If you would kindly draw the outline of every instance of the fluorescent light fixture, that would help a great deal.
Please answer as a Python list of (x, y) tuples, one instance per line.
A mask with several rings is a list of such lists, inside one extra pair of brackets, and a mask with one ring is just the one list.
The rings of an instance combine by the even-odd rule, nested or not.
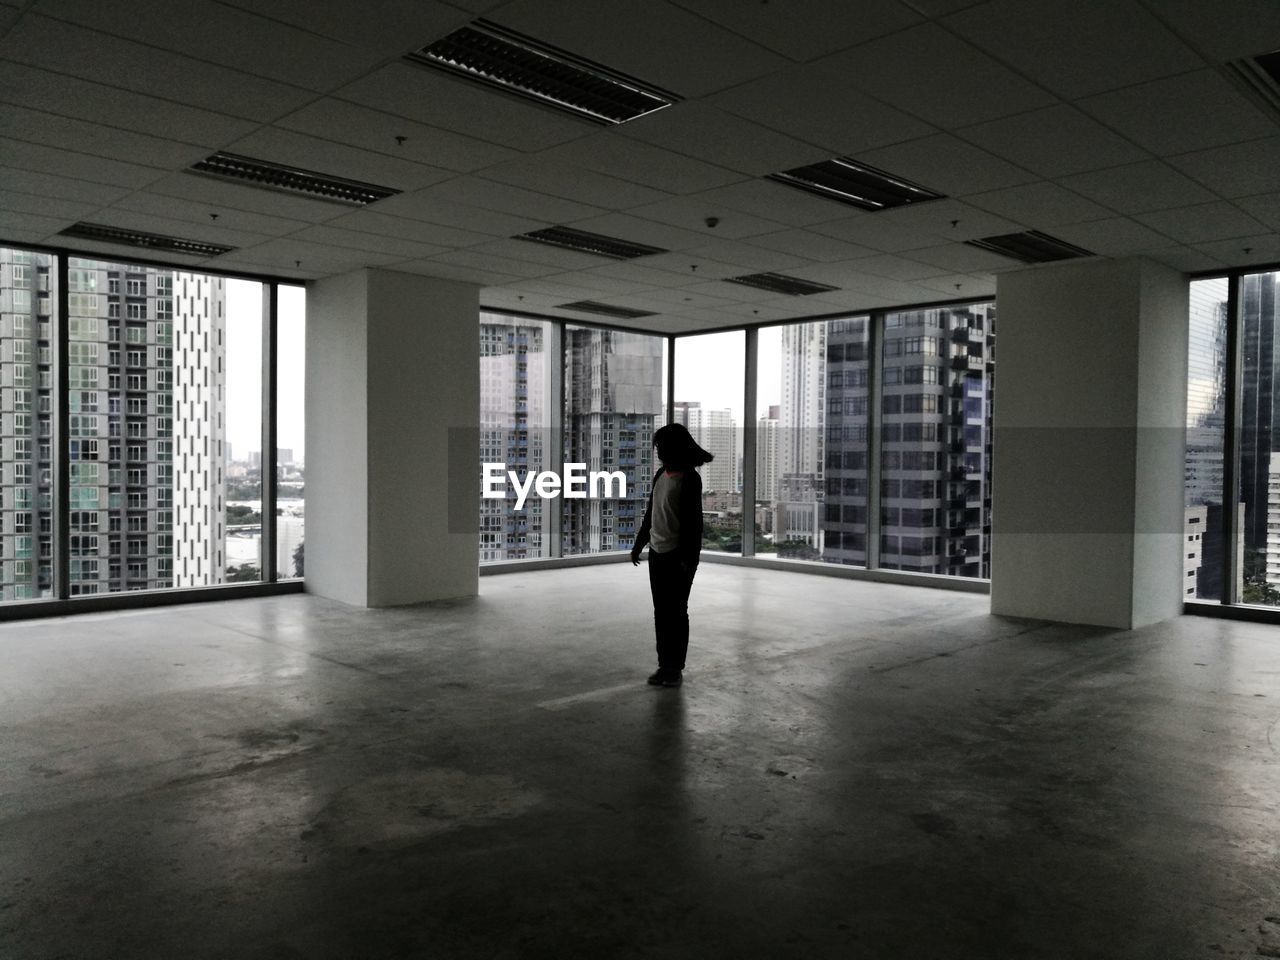
[(402, 192), (395, 189), (228, 153), (220, 152), (190, 166), (189, 172), (260, 188), (289, 194), (361, 207)]
[(518, 235), (513, 238), (618, 260), (634, 259), (639, 257), (668, 252), (664, 249), (561, 226), (557, 226)]
[(944, 195), (897, 176), (848, 158), (835, 158), (830, 160), (769, 175), (770, 179), (825, 197), (866, 210), (875, 211), (940, 198)]
[(606, 304), (594, 301), (586, 300), (557, 305), (561, 309), (592, 313), (622, 319), (634, 319), (656, 315), (652, 312)]
[(836, 287), (774, 273), (758, 273), (735, 277), (725, 278), (727, 282), (735, 283), (790, 296), (805, 296), (840, 289)]
[(59, 231), (59, 235), (76, 238), (143, 248), (153, 251), (182, 254), (201, 257), (219, 256), (234, 251), (235, 247), (188, 239), (155, 234), (140, 231), (84, 222), (80, 222)]
[(1023, 232), (995, 236), (967, 241), (966, 244), (1027, 263), (1049, 262), (1073, 258), (1093, 256), (1092, 252), (1040, 232), (1032, 230)]
[(483, 19), (479, 19), (441, 39), (405, 56), (411, 62), (440, 69), (603, 125), (623, 123), (680, 101), (676, 95)]

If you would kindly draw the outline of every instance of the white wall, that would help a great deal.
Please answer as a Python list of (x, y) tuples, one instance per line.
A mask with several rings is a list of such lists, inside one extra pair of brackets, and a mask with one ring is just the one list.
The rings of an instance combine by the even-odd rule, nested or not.
[(1180, 274), (1149, 262), (1134, 259), (1052, 265), (1000, 275), (997, 287), (999, 318), (993, 481), (992, 609), (995, 613), (1126, 628), (1176, 615), (1180, 610), (1183, 459), (1180, 425), (1185, 418), (1186, 282)]
[(367, 471), (367, 274), (362, 270), (308, 284), (307, 299), (305, 373), (306, 414), (305, 435), (307, 458), (306, 499), (306, 588), (310, 592), (357, 605), (366, 605), (368, 596)]

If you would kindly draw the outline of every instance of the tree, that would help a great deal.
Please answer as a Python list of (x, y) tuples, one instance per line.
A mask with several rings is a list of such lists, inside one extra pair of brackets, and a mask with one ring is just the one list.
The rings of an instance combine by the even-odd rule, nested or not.
[(798, 539), (789, 539), (778, 546), (777, 551), (779, 558), (784, 558), (802, 560), (817, 560), (821, 558), (820, 552), (808, 542)]
[(258, 566), (250, 564), (244, 564), (239, 566), (231, 568), (227, 571), (225, 582), (231, 583), (242, 582), (255, 582), (261, 580), (261, 572)]
[(293, 554), (294, 576), (299, 577), (304, 577), (304, 553), (305, 541), (299, 543)]

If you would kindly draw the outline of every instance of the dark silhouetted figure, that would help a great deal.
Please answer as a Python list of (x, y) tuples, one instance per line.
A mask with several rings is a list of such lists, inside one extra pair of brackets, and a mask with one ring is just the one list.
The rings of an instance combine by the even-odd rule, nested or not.
[(642, 547), (649, 545), (649, 574), (654, 610), (658, 671), (648, 678), (648, 684), (666, 687), (680, 687), (689, 639), (688, 598), (699, 561), (702, 542), (702, 481), (695, 468), (712, 460), (714, 456), (701, 448), (682, 424), (670, 423), (654, 433), (654, 444), (662, 467), (655, 475), (647, 509), (631, 553), (631, 561), (638, 566)]

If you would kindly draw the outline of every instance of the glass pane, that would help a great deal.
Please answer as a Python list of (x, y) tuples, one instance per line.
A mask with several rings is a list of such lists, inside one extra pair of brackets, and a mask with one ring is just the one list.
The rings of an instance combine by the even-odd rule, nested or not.
[(761, 404), (757, 421), (756, 488), (757, 555), (858, 565), (866, 564), (868, 395), (868, 317), (762, 328), (759, 332), (757, 395)]
[(1225, 277), (1193, 281), (1190, 286), (1186, 460), (1185, 464), (1186, 538), (1183, 592), (1188, 599), (1220, 600), (1222, 595), (1224, 549), (1222, 516), (1226, 394), (1226, 350), (1228, 293), (1229, 283)]
[[(516, 473), (522, 484), (528, 474), (548, 470), (561, 471), (562, 464), (550, 462), (555, 453), (550, 438), (553, 381), (551, 344), (553, 325), (548, 322), (484, 312), (480, 317), (480, 463), (497, 463)], [(551, 556), (551, 545), (547, 523), (550, 509), (558, 509), (557, 501), (544, 499), (532, 493), (522, 502), (509, 482), (504, 499), (480, 499), (480, 561), (487, 562)]]
[(588, 471), (624, 472), (627, 483), (627, 498), (563, 499), (563, 555), (631, 549), (650, 494), (654, 470), (653, 431), (664, 422), (662, 390), (666, 363), (666, 338), (612, 330), (567, 325), (564, 335), (564, 417), (565, 463), (582, 463)]
[(700, 445), (714, 456), (714, 460), (700, 468), (704, 492), (704, 549), (740, 553), (742, 536), (741, 471), (741, 429), (744, 388), (745, 334), (741, 331), (680, 337), (676, 342), (675, 407), (672, 419), (686, 426)]
[(984, 304), (894, 312), (885, 315), (881, 445), (881, 567), (954, 576), (990, 577), (991, 450), (995, 320), (995, 304)]
[(1242, 326), (1242, 358), (1239, 509), (1243, 533), (1241, 564), (1243, 580), (1240, 597), (1242, 603), (1280, 605), (1280, 458), (1273, 453), (1280, 438), (1276, 406), (1280, 396), (1276, 389), (1277, 361), (1277, 283), (1280, 273), (1260, 273), (1240, 277), (1239, 297)]
[(172, 270), (73, 258), (68, 261), (69, 355), (67, 395), (69, 413), (70, 583), (71, 595), (214, 584), (235, 579), (258, 579), (257, 533), (260, 485), (250, 469), (237, 470), (232, 456), (260, 435), (261, 285)]
[(278, 289), (277, 438), (277, 531), (276, 574), (279, 578), (302, 577), (304, 573), (305, 440), (305, 287), (280, 285)]
[(0, 248), (0, 601), (23, 600), (52, 596), (52, 451), (50, 447), (52, 408), (51, 379), (51, 351), (58, 296), (56, 263), (53, 256), (15, 249)]

